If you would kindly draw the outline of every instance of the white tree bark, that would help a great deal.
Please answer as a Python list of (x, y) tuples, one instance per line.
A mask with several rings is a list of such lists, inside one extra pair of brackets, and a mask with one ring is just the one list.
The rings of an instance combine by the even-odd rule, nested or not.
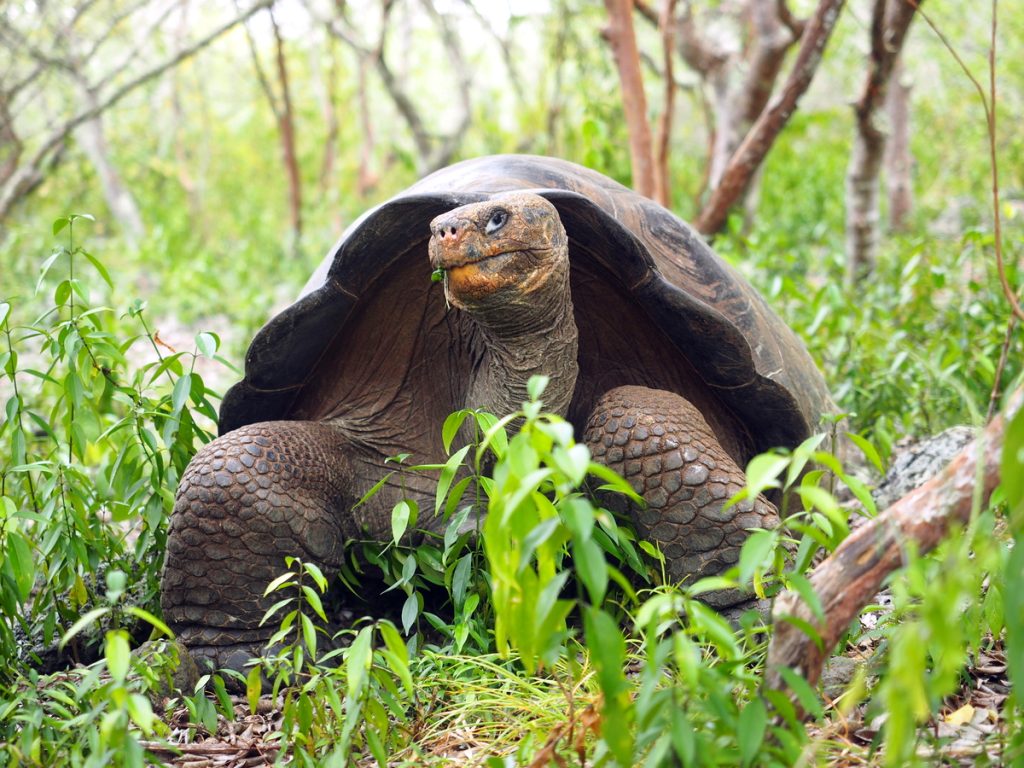
[(903, 230), (913, 207), (912, 167), (913, 161), (910, 146), (911, 124), (911, 85), (906, 79), (900, 59), (897, 63), (889, 89), (886, 106), (890, 125), (890, 136), (886, 146), (884, 169), (886, 178), (890, 229), (894, 231)]
[(127, 241), (134, 247), (145, 237), (145, 228), (137, 202), (123, 181), (116, 165), (111, 156), (110, 148), (104, 133), (101, 112), (95, 92), (83, 86), (85, 106), (96, 113), (94, 117), (83, 122), (76, 130), (74, 135), (77, 142), (96, 172), (109, 210)]

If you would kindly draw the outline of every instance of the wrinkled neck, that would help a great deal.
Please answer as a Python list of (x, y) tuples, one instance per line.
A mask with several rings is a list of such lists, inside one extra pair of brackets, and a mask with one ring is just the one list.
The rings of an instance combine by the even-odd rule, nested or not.
[(578, 372), (577, 353), (577, 332), (568, 277), (568, 265), (566, 260), (565, 269), (554, 275), (538, 290), (496, 307), (474, 309), (472, 313), (481, 333), (486, 351), (470, 385), (467, 406), (478, 407), (500, 416), (519, 410), (528, 398), (527, 385), (533, 375), (547, 375), (550, 380), (542, 398), (545, 410), (566, 415), (572, 397)]

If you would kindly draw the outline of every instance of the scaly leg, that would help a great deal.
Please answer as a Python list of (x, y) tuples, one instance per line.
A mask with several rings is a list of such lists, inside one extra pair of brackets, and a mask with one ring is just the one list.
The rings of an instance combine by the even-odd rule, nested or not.
[[(595, 459), (622, 474), (647, 504), (643, 509), (611, 500), (629, 509), (641, 535), (658, 544), (665, 557), (668, 573), (673, 580), (690, 582), (721, 572), (737, 562), (741, 548), (750, 528), (770, 528), (779, 524), (777, 509), (763, 498), (748, 499), (725, 509), (725, 502), (745, 486), (744, 473), (729, 456), (700, 412), (687, 400), (671, 392), (637, 386), (625, 386), (610, 390), (598, 401), (586, 427), (584, 439)], [(702, 599), (716, 607), (729, 606), (750, 597), (732, 590), (702, 594)]]
[(341, 433), (329, 425), (312, 422), (270, 422), (248, 425), (213, 441), (196, 455), (181, 480), (168, 533), (167, 552), (161, 587), (163, 616), (199, 662), (241, 670), (250, 657), (259, 653), (275, 628), (273, 620), (262, 627), (258, 626), (267, 608), (282, 596), (262, 596), (267, 584), (285, 570), (284, 557), (291, 555), (316, 563), (330, 573), (342, 562), (345, 538), (359, 535), (359, 522), (349, 514), (353, 502), (351, 446)]

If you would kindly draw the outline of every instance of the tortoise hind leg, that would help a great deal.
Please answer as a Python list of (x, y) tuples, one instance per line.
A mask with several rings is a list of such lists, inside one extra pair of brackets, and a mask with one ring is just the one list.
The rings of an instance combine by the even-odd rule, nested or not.
[[(658, 544), (665, 557), (668, 574), (673, 580), (691, 582), (705, 576), (718, 574), (737, 562), (741, 548), (750, 528), (772, 528), (780, 523), (776, 508), (762, 497), (743, 501), (725, 510), (725, 502), (745, 486), (744, 472), (722, 447), (707, 421), (689, 401), (671, 392), (637, 386), (624, 386), (607, 391), (596, 404), (586, 427), (584, 439), (595, 459), (622, 474), (646, 503), (646, 509), (627, 505), (640, 535)], [(717, 607), (725, 607), (750, 598), (733, 590), (704, 594), (701, 599)], [(610, 500), (610, 506), (624, 505), (624, 500)]]
[(345, 536), (354, 534), (355, 522), (345, 525), (352, 504), (350, 446), (342, 434), (329, 425), (312, 422), (268, 422), (246, 426), (221, 437), (207, 445), (193, 458), (181, 481), (169, 527), (166, 558), (161, 585), (161, 601), (164, 617), (195, 657), (214, 666), (241, 670), (250, 657), (258, 655), (275, 628), (273, 620), (260, 627), (265, 612), (281, 595), (263, 596), (267, 584), (285, 570), (284, 558), (289, 555), (315, 562), (330, 573), (342, 562)]

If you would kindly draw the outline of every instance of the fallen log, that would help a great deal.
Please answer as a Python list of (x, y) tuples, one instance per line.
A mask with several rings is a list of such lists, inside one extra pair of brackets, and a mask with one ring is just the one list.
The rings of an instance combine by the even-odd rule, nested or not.
[[(1006, 413), (998, 416), (936, 476), (901, 498), (842, 542), (832, 554), (810, 573), (809, 582), (822, 603), (823, 615), (820, 619), (796, 592), (784, 592), (777, 597), (772, 612), (774, 631), (769, 647), (764, 691), (784, 691), (802, 717), (803, 711), (795, 694), (785, 682), (780, 670), (789, 668), (813, 686), (818, 682), (825, 662), (853, 619), (874, 598), (886, 577), (903, 563), (907, 545), (913, 542), (918, 553), (923, 554), (935, 548), (947, 535), (954, 524), (966, 524), (970, 517), (976, 493), (984, 505), (1000, 481), (1000, 458), (1006, 426), (1024, 399), (1024, 390), (1018, 390), (1010, 399)], [(799, 627), (811, 625), (819, 635), (816, 639)]]

